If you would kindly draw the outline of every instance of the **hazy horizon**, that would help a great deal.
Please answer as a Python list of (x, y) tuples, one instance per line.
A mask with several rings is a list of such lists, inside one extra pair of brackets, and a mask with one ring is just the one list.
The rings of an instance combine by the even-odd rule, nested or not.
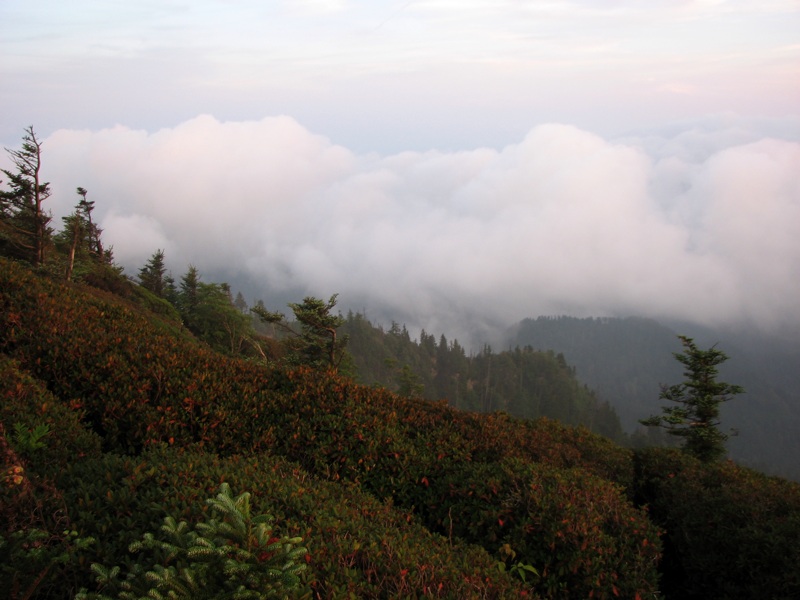
[(72, 3), (7, 1), (0, 6), (0, 143), (17, 149), (24, 127), (32, 124), (44, 141), (43, 178), (52, 184), (54, 225), (75, 206), (77, 185), (86, 188), (116, 259), (131, 276), (159, 248), (176, 279), (193, 263), (209, 281), (227, 280), (244, 289), (248, 300), (339, 293), (342, 309), (365, 310), (370, 317), (460, 337), (540, 315), (640, 316), (724, 326), (741, 325), (768, 331), (800, 330), (800, 8), (789, 0), (690, 0), (642, 4), (626, 0), (531, 2), (362, 2), (314, 0), (259, 3), (252, 0), (145, 3), (87, 0)]

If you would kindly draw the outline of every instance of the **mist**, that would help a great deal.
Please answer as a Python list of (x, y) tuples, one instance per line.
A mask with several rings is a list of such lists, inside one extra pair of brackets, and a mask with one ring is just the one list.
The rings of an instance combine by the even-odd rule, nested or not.
[(338, 295), (341, 309), (365, 310), (372, 318), (467, 338), (533, 316), (563, 314), (578, 316), (648, 316), (719, 326), (747, 325), (768, 331), (800, 327), (800, 147), (797, 121), (761, 123), (720, 120), (610, 140), (566, 124), (540, 124), (513, 145), (454, 152), (403, 152), (384, 156), (355, 152), (315, 133), (286, 115), (254, 121), (226, 122), (204, 115), (153, 133), (120, 126), (97, 131), (58, 129), (44, 140), (43, 175), (54, 191), (49, 203), (56, 227), (77, 201), (76, 186), (87, 188), (106, 243), (129, 275), (134, 275), (156, 249), (163, 249), (176, 280), (193, 263), (208, 280), (229, 281), (245, 291), (248, 300)]

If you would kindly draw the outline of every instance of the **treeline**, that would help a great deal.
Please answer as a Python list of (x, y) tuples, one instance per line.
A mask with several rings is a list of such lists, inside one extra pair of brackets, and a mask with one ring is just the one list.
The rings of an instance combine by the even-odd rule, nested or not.
[[(796, 598), (800, 593), (800, 486), (722, 461), (704, 463), (677, 449), (630, 450), (587, 430), (544, 418), (532, 420), (510, 416), (510, 411), (556, 411), (563, 420), (592, 418), (592, 394), (577, 382), (564, 357), (527, 348), (468, 356), (457, 342), (425, 333), (414, 341), (400, 325), (381, 332), (360, 315), (334, 315), (335, 299), (307, 298), (291, 307), (296, 323), (257, 304), (254, 316), (222, 284), (192, 285), (191, 267), (178, 283), (157, 289), (153, 259), (140, 270), (138, 283), (123, 276), (94, 231), (59, 246), (41, 207), (46, 195), (38, 176), (39, 146), (31, 129), (11, 185), (2, 197), (0, 282), (0, 588), (10, 599), (209, 598), (616, 598)], [(236, 311), (249, 339), (219, 317)], [(85, 207), (79, 231), (89, 231), (91, 210)], [(421, 395), (447, 397), (449, 402), (422, 400)], [(346, 334), (350, 336), (351, 359), (344, 352)]]
[(739, 430), (728, 442), (731, 458), (763, 471), (800, 481), (800, 442), (796, 433), (800, 427), (800, 415), (796, 409), (800, 398), (800, 379), (797, 367), (800, 350), (797, 340), (782, 343), (780, 337), (759, 335), (755, 333), (734, 335), (730, 332), (708, 330), (696, 325), (682, 325), (679, 330), (650, 319), (640, 318), (580, 318), (561, 316), (522, 320), (508, 335), (505, 343), (562, 352), (569, 365), (575, 367), (577, 379), (595, 391), (599, 398), (610, 403), (619, 416), (624, 430), (630, 435), (632, 444), (642, 446), (660, 443), (664, 437), (651, 428), (645, 431), (638, 422), (642, 417), (659, 410), (664, 403), (658, 397), (659, 386), (678, 380), (682, 372), (681, 366), (671, 355), (679, 349), (675, 331), (688, 332), (703, 346), (718, 345), (730, 353), (732, 359), (719, 368), (722, 376), (743, 386), (747, 393), (723, 408), (722, 419), (724, 430)]
[(370, 323), (362, 314), (349, 312), (342, 326), (355, 367), (354, 373), (358, 381), (366, 385), (386, 387), (402, 395), (442, 400), (459, 409), (481, 412), (503, 411), (515, 416), (526, 418), (548, 417), (572, 425), (583, 425), (593, 431), (619, 441), (625, 439), (619, 420), (613, 408), (606, 402), (601, 402), (591, 390), (577, 381), (574, 369), (569, 366), (562, 355), (547, 351), (535, 351), (528, 345), (497, 353), (487, 346), (477, 353), (468, 354), (458, 340), (448, 341), (444, 333), (438, 338), (422, 329), (418, 339), (412, 339), (406, 327), (393, 322), (387, 331)]
[(167, 270), (164, 250), (157, 249), (131, 282), (114, 263), (112, 248), (103, 248), (102, 231), (93, 220), (94, 203), (85, 188), (77, 187), (78, 200), (73, 213), (63, 219), (63, 230), (55, 233), (45, 203), (50, 194), (49, 183), (41, 181), (42, 146), (32, 127), (26, 129), (21, 150), (9, 152), (16, 170), (4, 170), (9, 190), (0, 192), (0, 255), (25, 261), (59, 278), (84, 282), (135, 302), (167, 321), (183, 328), (215, 350), (227, 355), (294, 366), (303, 365), (338, 369), (368, 385), (381, 385), (404, 395), (447, 400), (453, 407), (482, 412), (504, 411), (516, 416), (530, 418), (545, 416), (585, 427), (621, 441), (623, 433), (614, 410), (577, 382), (563, 355), (536, 351), (527, 346), (494, 354), (489, 346), (468, 357), (458, 341), (422, 332), (418, 341), (412, 341), (406, 329), (394, 323), (387, 333), (352, 312), (345, 318), (335, 312), (336, 296), (327, 302), (310, 296), (290, 305), (293, 314), (287, 319), (282, 313), (268, 309), (260, 299), (250, 308), (240, 292), (234, 296), (228, 283), (205, 282), (198, 268), (191, 264), (177, 279)]
[(5, 189), (0, 189), (0, 255), (27, 262), (33, 266), (70, 281), (73, 277), (102, 280), (107, 269), (113, 270), (113, 248), (104, 248), (101, 238), (102, 230), (93, 219), (94, 201), (88, 200), (88, 191), (81, 186), (76, 189), (78, 199), (72, 213), (62, 218), (62, 229), (56, 232), (52, 225), (52, 214), (45, 204), (51, 194), (50, 184), (42, 180), (42, 144), (32, 127), (27, 127), (24, 133), (20, 150), (6, 150), (14, 169), (2, 169), (5, 180), (0, 179)]
[(373, 324), (361, 314), (349, 311), (345, 317), (335, 313), (336, 295), (327, 302), (308, 296), (301, 303), (291, 303), (292, 317), (268, 310), (261, 299), (250, 308), (240, 292), (234, 295), (228, 283), (203, 283), (199, 270), (191, 264), (177, 282), (166, 268), (164, 250), (157, 250), (139, 272), (138, 279), (141, 286), (156, 297), (149, 307), (159, 311), (158, 300), (170, 305), (159, 310), (182, 323), (193, 334), (216, 350), (232, 356), (259, 359), (271, 364), (302, 365), (336, 369), (365, 385), (384, 387), (404, 396), (444, 400), (456, 408), (480, 412), (502, 411), (523, 418), (549, 417), (571, 425), (583, 425), (596, 432), (621, 442), (626, 439), (614, 409), (606, 402), (601, 402), (588, 387), (579, 383), (563, 355), (526, 346), (496, 353), (488, 346), (469, 356), (457, 339), (449, 341), (443, 333), (437, 338), (423, 330), (417, 339), (412, 339), (406, 327), (393, 322), (388, 330)]
[[(80, 286), (59, 284), (0, 258), (0, 579), (12, 598), (66, 598), (85, 587), (88, 598), (131, 598), (123, 586), (166, 592), (189, 577), (208, 583), (204, 594), (176, 593), (175, 598), (211, 598), (211, 591), (247, 585), (246, 572), (262, 578), (278, 550), (292, 561), (288, 579), (270, 579), (270, 585), (297, 598), (384, 597), (493, 598), (657, 597), (659, 591), (675, 598), (794, 598), (800, 591), (800, 558), (795, 542), (800, 532), (800, 486), (725, 462), (703, 463), (676, 449), (627, 450), (600, 436), (546, 419), (520, 420), (501, 413), (479, 414), (362, 385), (322, 369), (272, 367), (216, 353), (131, 304)], [(247, 540), (247, 552), (228, 554), (231, 538), (213, 536), (205, 499), (219, 494), (223, 481), (236, 493), (252, 492), (252, 515), (271, 514), (270, 536)], [(171, 542), (195, 543), (179, 532), (200, 531), (230, 569), (208, 570), (216, 563), (175, 559), (157, 552)], [(272, 597), (265, 587), (247, 597)]]

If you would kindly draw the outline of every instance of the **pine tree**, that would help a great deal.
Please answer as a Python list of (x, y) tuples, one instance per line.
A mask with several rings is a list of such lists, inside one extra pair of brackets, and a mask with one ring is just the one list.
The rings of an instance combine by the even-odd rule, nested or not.
[(164, 251), (159, 248), (151, 257), (144, 267), (140, 268), (139, 277), (140, 285), (159, 297), (164, 297), (165, 289), (165, 278), (166, 272)]
[(245, 314), (249, 311), (248, 305), (244, 298), (244, 297), (240, 290), (236, 295), (234, 302), (234, 306), (238, 309)]
[(60, 239), (66, 242), (68, 246), (67, 255), (67, 264), (65, 270), (65, 277), (66, 281), (71, 281), (76, 258), (80, 247), (80, 243), (85, 234), (85, 226), (78, 209), (71, 214), (62, 218), (64, 225), (63, 231), (57, 236), (57, 240)]
[(300, 575), (307, 567), (301, 560), (308, 551), (300, 545), (302, 538), (274, 537), (270, 515), (251, 515), (250, 494), (246, 492), (234, 497), (227, 483), (223, 483), (217, 496), (206, 501), (215, 517), (191, 527), (186, 521), (177, 522), (173, 517), (166, 517), (159, 536), (147, 532), (139, 542), (131, 544), (130, 551), (145, 555), (139, 564), (149, 565), (143, 569), (137, 565), (124, 579), (120, 579), (120, 568), (92, 564), (101, 593), (91, 593), (84, 589), (75, 597), (81, 600), (137, 600), (147, 598), (181, 600), (261, 600), (271, 598), (286, 598), (300, 583)]
[(302, 303), (289, 303), (300, 326), (300, 333), (287, 323), (282, 313), (268, 311), (258, 305), (250, 309), (262, 322), (276, 324), (290, 335), (286, 342), (288, 350), (286, 361), (290, 363), (307, 365), (319, 368), (338, 369), (346, 355), (347, 337), (338, 337), (337, 330), (346, 322), (343, 316), (330, 314), (336, 304), (338, 295), (334, 294), (327, 302), (314, 297), (305, 297)]
[(100, 239), (101, 229), (93, 222), (91, 214), (94, 209), (94, 202), (86, 199), (87, 191), (79, 186), (76, 191), (81, 198), (70, 215), (61, 218), (65, 228), (55, 236), (56, 246), (61, 248), (67, 257), (67, 263), (65, 269), (65, 277), (67, 281), (71, 280), (76, 263), (84, 262), (88, 258), (98, 262), (105, 262), (108, 257), (104, 253)]
[(684, 365), (686, 381), (672, 386), (663, 386), (659, 398), (677, 403), (679, 406), (664, 406), (662, 415), (658, 415), (639, 421), (646, 426), (659, 426), (665, 428), (668, 434), (684, 438), (684, 450), (701, 460), (707, 462), (718, 460), (726, 455), (725, 444), (729, 436), (719, 430), (719, 408), (721, 403), (728, 401), (735, 395), (745, 392), (742, 387), (715, 380), (718, 373), (717, 366), (726, 361), (728, 357), (725, 353), (713, 347), (708, 350), (699, 350), (691, 338), (679, 336), (684, 348), (684, 353), (674, 353), (675, 358)]
[(198, 269), (194, 266), (190, 264), (187, 271), (181, 278), (178, 296), (178, 307), (182, 317), (189, 328), (192, 329), (192, 318), (196, 312), (197, 307), (199, 303), (199, 295), (200, 275)]
[(101, 240), (102, 229), (95, 223), (92, 218), (95, 202), (87, 200), (87, 190), (82, 187), (77, 187), (77, 193), (82, 197), (75, 209), (80, 209), (86, 222), (87, 247), (91, 253), (101, 260), (105, 260), (105, 254)]
[(52, 232), (49, 226), (52, 216), (42, 208), (43, 203), (50, 195), (49, 183), (42, 183), (40, 177), (42, 144), (37, 138), (32, 126), (26, 128), (21, 150), (6, 150), (17, 171), (1, 170), (8, 180), (9, 191), (0, 191), (0, 251), (9, 256), (26, 260), (37, 267), (44, 264), (46, 251)]

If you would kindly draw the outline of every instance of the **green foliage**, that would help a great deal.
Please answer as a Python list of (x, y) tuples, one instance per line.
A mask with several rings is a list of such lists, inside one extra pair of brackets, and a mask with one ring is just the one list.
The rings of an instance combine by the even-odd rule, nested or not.
[(195, 288), (182, 290), (179, 296), (182, 317), (188, 329), (216, 350), (232, 355), (240, 354), (245, 350), (246, 345), (253, 335), (251, 318), (235, 307), (232, 301), (229, 288), (224, 284), (209, 284), (197, 281)]
[(49, 183), (41, 182), (40, 177), (42, 144), (38, 139), (32, 126), (25, 128), (21, 150), (7, 150), (10, 160), (16, 168), (13, 172), (4, 168), (1, 172), (8, 178), (7, 184), (8, 190), (0, 190), (0, 253), (5, 256), (25, 260), (37, 267), (44, 264), (47, 248), (51, 241), (52, 231), (49, 226), (51, 216), (41, 205), (50, 195)]
[(166, 276), (165, 255), (163, 250), (158, 249), (140, 270), (138, 275), (141, 286), (159, 298), (163, 298), (166, 292), (165, 281)]
[(301, 538), (273, 537), (270, 515), (251, 515), (250, 494), (246, 492), (234, 497), (228, 484), (222, 482), (218, 495), (205, 501), (218, 517), (196, 524), (192, 529), (185, 521), (177, 522), (171, 515), (165, 518), (158, 537), (147, 532), (140, 541), (131, 544), (129, 551), (147, 553), (149, 566), (133, 570), (123, 581), (119, 579), (120, 567), (109, 568), (96, 564), (91, 565), (103, 593), (99, 594), (81, 593), (76, 598), (102, 600), (113, 597), (123, 600), (135, 600), (142, 597), (161, 599), (219, 599), (254, 600), (288, 597), (288, 593), (299, 585), (299, 574), (306, 569), (306, 564), (298, 561), (306, 555), (306, 548), (299, 546)]
[(29, 454), (46, 447), (46, 443), (41, 440), (50, 434), (50, 428), (48, 424), (39, 424), (31, 429), (27, 428), (23, 423), (18, 422), (14, 424), (14, 446), (17, 451), (25, 454)]
[(84, 456), (96, 456), (100, 450), (100, 439), (80, 422), (83, 415), (79, 402), (60, 403), (41, 383), (22, 371), (18, 362), (0, 354), (0, 422), (8, 433), (13, 431), (12, 446), (36, 469), (48, 473), (60, 469), (68, 462)]
[(154, 314), (179, 324), (181, 321), (179, 313), (172, 304), (164, 298), (158, 296), (148, 289), (141, 286), (134, 286), (130, 297), (136, 303), (148, 311)]
[(457, 408), (482, 412), (503, 411), (518, 417), (531, 418), (546, 417), (573, 425), (582, 425), (618, 441), (624, 438), (616, 412), (576, 379), (574, 370), (567, 365), (564, 357), (551, 352), (535, 351), (529, 346), (497, 353), (488, 347), (469, 357), (456, 339), (450, 342), (442, 335), (437, 343), (433, 336), (421, 331), (419, 341), (412, 340), (407, 330), (396, 323), (386, 332), (374, 326), (362, 315), (350, 312), (341, 329), (348, 337), (348, 349), (354, 360), (358, 380), (364, 384), (389, 388), (404, 396), (425, 396), (432, 399), (445, 400)]
[(9, 596), (12, 600), (19, 598), (46, 598), (64, 591), (71, 587), (63, 577), (65, 566), (76, 563), (94, 542), (94, 538), (82, 538), (75, 530), (65, 530), (57, 535), (46, 530), (31, 527), (8, 533), (0, 532), (0, 579), (10, 585)]
[(492, 464), (472, 464), (427, 478), (429, 493), (422, 498), (430, 525), (466, 540), (481, 544), (503, 557), (505, 547), (514, 547), (517, 564), (531, 565), (536, 571), (535, 589), (545, 597), (632, 597), (657, 593), (658, 585), (654, 567), (660, 555), (659, 531), (647, 519), (646, 515), (631, 505), (618, 488), (579, 469), (565, 470), (534, 463), (530, 465), (516, 459)]
[(502, 572), (506, 572), (521, 579), (523, 583), (527, 582), (529, 578), (533, 581), (537, 581), (541, 578), (539, 571), (531, 565), (518, 561), (514, 562), (517, 556), (516, 552), (511, 548), (509, 544), (504, 544), (498, 551), (498, 555), (506, 559), (498, 563), (498, 567)]
[[(309, 541), (309, 552), (304, 558), (309, 572), (295, 596), (328, 598), (353, 597), (403, 597), (416, 593), (445, 598), (519, 598), (519, 589), (510, 577), (494, 571), (494, 562), (484, 550), (435, 536), (416, 522), (407, 511), (402, 511), (363, 492), (358, 486), (336, 484), (315, 478), (296, 465), (264, 454), (220, 458), (203, 451), (156, 447), (137, 458), (110, 455), (73, 465), (63, 473), (61, 481), (73, 519), (84, 531), (98, 539), (91, 561), (120, 564), (120, 572), (151, 569), (153, 562), (146, 553), (128, 554), (129, 545), (141, 540), (145, 532), (158, 530), (166, 514), (178, 521), (196, 522), (205, 518), (203, 498), (222, 480), (235, 488), (250, 485), (252, 511), (275, 515), (273, 536), (303, 537)], [(90, 586), (88, 564), (84, 564), (84, 587)], [(165, 496), (164, 489), (173, 491)]]
[[(301, 462), (307, 469), (336, 481), (344, 479), (356, 481), (379, 497), (391, 497), (396, 504), (411, 509), (433, 531), (481, 545), (494, 553), (504, 542), (519, 549), (520, 560), (537, 568), (543, 575), (539, 590), (558, 598), (561, 584), (575, 592), (613, 595), (613, 589), (644, 593), (657, 590), (655, 565), (659, 550), (658, 534), (617, 487), (587, 474), (583, 469), (563, 470), (564, 466), (588, 466), (592, 459), (582, 460), (580, 447), (547, 445), (537, 429), (503, 416), (481, 417), (419, 400), (402, 400), (386, 392), (365, 389), (318, 375), (296, 373), (291, 376), (296, 388), (282, 409), (282, 430), (295, 430), (294, 436), (276, 439), (276, 449)], [(553, 468), (561, 478), (530, 493), (530, 478), (546, 468), (527, 463), (536, 450), (561, 463)], [(632, 480), (632, 463), (628, 462), (629, 473), (617, 472), (616, 477)], [(542, 521), (548, 524), (547, 535), (530, 524)], [(616, 471), (596, 456), (598, 470)], [(615, 573), (613, 582), (599, 576), (604, 571)], [(539, 506), (541, 511), (525, 512), (531, 506)], [(596, 438), (583, 429), (582, 437)], [(557, 539), (560, 551), (553, 552)]]
[(55, 247), (59, 252), (55, 255), (56, 263), (64, 262), (63, 269), (64, 278), (68, 281), (85, 277), (87, 273), (91, 272), (95, 264), (102, 263), (110, 263), (110, 255), (104, 251), (100, 237), (102, 230), (93, 222), (92, 215), (94, 208), (94, 202), (86, 200), (87, 192), (84, 188), (78, 187), (77, 192), (81, 198), (70, 215), (62, 217), (63, 225), (63, 230), (54, 236)]
[[(74, 578), (69, 575), (70, 568), (93, 541), (90, 537), (81, 536), (73, 529), (63, 507), (63, 500), (60, 493), (47, 478), (40, 476), (27, 460), (11, 445), (2, 421), (0, 421), (0, 578), (11, 599), (40, 597), (45, 598), (54, 590), (75, 591)], [(39, 445), (40, 436), (18, 426), (16, 438), (24, 440), (22, 446), (34, 455), (41, 454), (44, 447)], [(47, 426), (35, 428), (43, 435)]]
[(406, 364), (401, 367), (398, 372), (396, 378), (398, 386), (397, 393), (402, 396), (417, 397), (421, 397), (424, 390), (424, 385), (420, 383), (419, 378), (413, 371), (410, 366)]
[(660, 426), (665, 428), (669, 434), (685, 439), (683, 448), (690, 454), (703, 461), (709, 462), (723, 458), (726, 454), (725, 445), (728, 436), (719, 430), (719, 405), (745, 390), (739, 386), (716, 381), (718, 371), (717, 366), (728, 359), (727, 355), (714, 347), (706, 351), (700, 350), (690, 337), (678, 336), (685, 349), (685, 354), (675, 353), (675, 358), (684, 365), (686, 381), (675, 385), (663, 387), (659, 398), (677, 403), (678, 406), (663, 406), (663, 414), (640, 421), (647, 426)]
[(106, 260), (102, 262), (93, 262), (90, 270), (80, 276), (80, 281), (95, 288), (109, 292), (120, 298), (130, 298), (134, 293), (135, 286), (128, 278), (124, 276), (122, 268), (114, 265), (110, 256), (110, 250), (105, 251)]
[(301, 330), (297, 332), (285, 319), (284, 314), (268, 311), (260, 305), (253, 307), (252, 312), (263, 322), (279, 325), (288, 335), (286, 340), (287, 352), (284, 363), (294, 366), (304, 365), (319, 368), (337, 370), (346, 355), (345, 349), (348, 341), (347, 337), (338, 336), (338, 330), (344, 322), (344, 318), (331, 313), (337, 302), (337, 295), (333, 294), (327, 302), (314, 297), (305, 297), (302, 303), (288, 303)]
[(647, 449), (637, 453), (637, 500), (648, 505), (651, 518), (665, 530), (662, 586), (667, 597), (693, 599), (716, 598), (733, 599), (768, 598), (780, 600), (800, 597), (800, 548), (796, 542), (800, 537), (800, 484), (765, 475), (729, 462), (704, 463), (677, 449)]
[[(49, 531), (55, 548), (65, 529), (97, 542), (48, 573), (87, 588), (92, 584), (91, 562), (120, 565), (116, 576), (154, 572), (156, 562), (181, 577), (181, 566), (158, 557), (168, 539), (154, 536), (152, 546), (132, 555), (127, 549), (172, 516), (175, 524), (209, 522), (204, 499), (226, 481), (233, 489), (249, 489), (252, 512), (274, 515), (272, 537), (309, 539), (308, 577), (296, 590), (297, 597), (375, 597), (512, 598), (526, 594), (544, 597), (645, 597), (657, 594), (660, 529), (666, 531), (665, 575), (677, 563), (692, 582), (719, 580), (726, 567), (702, 556), (689, 529), (730, 509), (732, 528), (723, 531), (746, 547), (735, 559), (752, 561), (751, 581), (763, 577), (774, 589), (795, 591), (789, 578), (779, 588), (770, 561), (790, 570), (768, 539), (776, 529), (781, 545), (796, 533), (797, 507), (790, 491), (776, 485), (766, 502), (778, 517), (751, 511), (752, 525), (734, 519), (747, 503), (735, 494), (708, 494), (721, 502), (704, 507), (700, 490), (742, 488), (751, 504), (761, 501), (755, 489), (764, 482), (720, 468), (712, 479), (686, 478), (683, 488), (671, 488), (679, 477), (662, 476), (607, 438), (548, 419), (523, 420), (502, 412), (481, 414), (361, 385), (325, 370), (303, 367), (292, 370), (226, 357), (170, 330), (160, 318), (101, 293), (55, 283), (15, 264), (0, 259), (0, 364), (3, 424), (23, 423), (28, 430), (47, 423), (46, 447), (4, 462), (5, 482), (18, 476), (7, 469), (22, 466), (24, 482), (41, 483), (34, 498), (6, 484), (2, 503), (7, 533)], [(517, 360), (527, 365), (524, 349), (519, 356), (489, 359), (492, 380)], [(31, 519), (31, 500), (43, 501), (69, 523), (50, 522), (40, 511)], [(426, 334), (423, 352), (451, 351), (453, 344), (433, 344)], [(569, 367), (555, 355), (545, 363), (563, 372)], [(50, 446), (65, 448), (58, 469)], [(685, 453), (677, 453), (679, 464), (700, 464)], [(208, 533), (186, 525), (185, 535)], [(100, 456), (95, 445), (101, 439), (106, 453)], [(780, 492), (789, 498), (783, 506), (776, 500)], [(406, 338), (399, 326), (392, 339)]]

